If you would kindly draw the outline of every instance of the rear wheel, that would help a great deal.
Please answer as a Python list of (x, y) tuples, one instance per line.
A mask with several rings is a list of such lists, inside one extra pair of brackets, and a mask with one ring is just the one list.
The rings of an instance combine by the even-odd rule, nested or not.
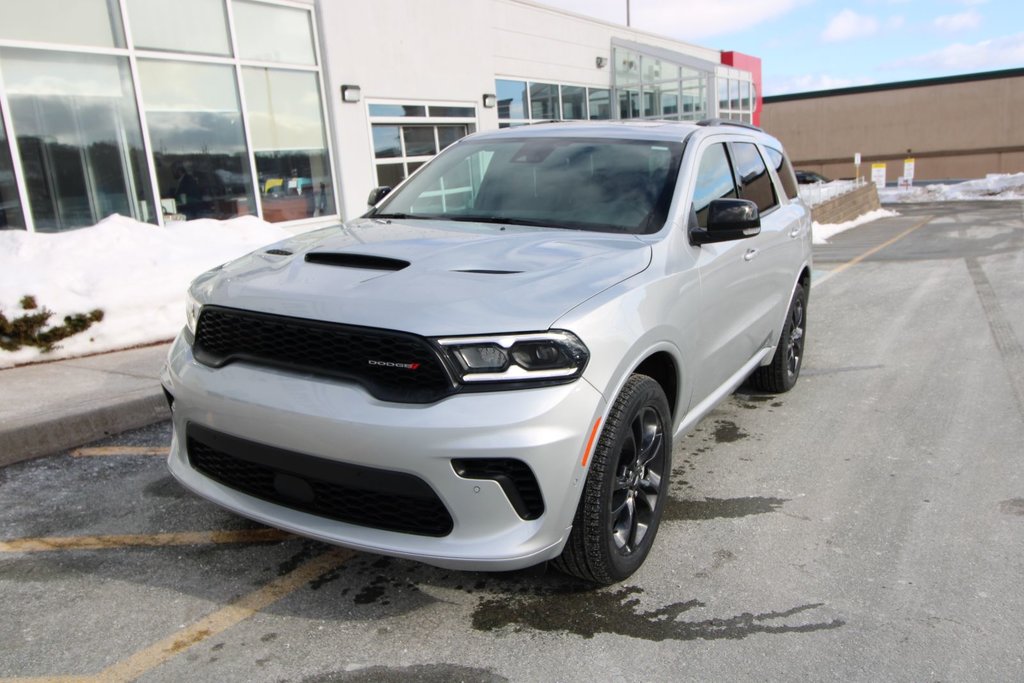
[(670, 410), (664, 392), (655, 380), (645, 375), (632, 375), (615, 401), (598, 442), (566, 547), (553, 564), (560, 570), (591, 582), (606, 585), (625, 579), (642, 565), (654, 542), (665, 501), (671, 464)]
[(759, 368), (751, 375), (751, 383), (756, 389), (772, 393), (783, 393), (789, 391), (796, 383), (801, 369), (806, 338), (806, 323), (807, 295), (803, 285), (797, 284), (777, 348), (770, 364)]

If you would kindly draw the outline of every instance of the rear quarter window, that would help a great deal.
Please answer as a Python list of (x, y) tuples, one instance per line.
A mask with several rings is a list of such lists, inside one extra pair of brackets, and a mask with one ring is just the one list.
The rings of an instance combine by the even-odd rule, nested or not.
[(797, 182), (794, 171), (790, 162), (784, 153), (772, 147), (766, 147), (767, 154), (772, 165), (775, 169), (783, 187), (784, 192), (788, 198), (793, 199), (797, 198), (798, 194)]

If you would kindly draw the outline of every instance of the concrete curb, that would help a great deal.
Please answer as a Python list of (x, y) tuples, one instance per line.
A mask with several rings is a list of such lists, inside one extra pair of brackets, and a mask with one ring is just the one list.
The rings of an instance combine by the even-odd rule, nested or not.
[(127, 430), (143, 427), (169, 418), (170, 412), (159, 385), (152, 389), (116, 400), (112, 400), (58, 416), (21, 424), (5, 425), (0, 429), (0, 467), (42, 456), (49, 455)]

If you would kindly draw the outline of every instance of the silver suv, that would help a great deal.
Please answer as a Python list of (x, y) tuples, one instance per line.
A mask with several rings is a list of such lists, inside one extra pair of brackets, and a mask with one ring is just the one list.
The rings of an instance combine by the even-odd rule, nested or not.
[(375, 207), (360, 219), (286, 240), (201, 275), (189, 288), (188, 323), (171, 350), (162, 381), (172, 404), (174, 433), (169, 465), (175, 477), (192, 491), (246, 517), (324, 541), (450, 568), (508, 571), (552, 559), (561, 570), (603, 585), (621, 580), (638, 570), (653, 544), (668, 491), (672, 444), (747, 378), (764, 391), (785, 392), (796, 382), (802, 361), (811, 265), (810, 213), (797, 197), (795, 176), (777, 140), (752, 127), (710, 120), (699, 124), (664, 122), (546, 124), (470, 136), (451, 146), (393, 191), (371, 192)]

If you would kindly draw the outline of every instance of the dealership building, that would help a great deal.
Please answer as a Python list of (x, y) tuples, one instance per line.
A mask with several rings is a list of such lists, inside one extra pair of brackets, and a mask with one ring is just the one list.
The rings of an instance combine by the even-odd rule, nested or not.
[(76, 0), (0, 0), (0, 228), (52, 232), (92, 225), (114, 213), (161, 226), (185, 219), (254, 215), (296, 231), (364, 213), (369, 189), (398, 183), (444, 147), (468, 133), (556, 120), (653, 118), (687, 120), (721, 117), (757, 123), (760, 112), (760, 60), (747, 55), (706, 48), (518, 0)]

